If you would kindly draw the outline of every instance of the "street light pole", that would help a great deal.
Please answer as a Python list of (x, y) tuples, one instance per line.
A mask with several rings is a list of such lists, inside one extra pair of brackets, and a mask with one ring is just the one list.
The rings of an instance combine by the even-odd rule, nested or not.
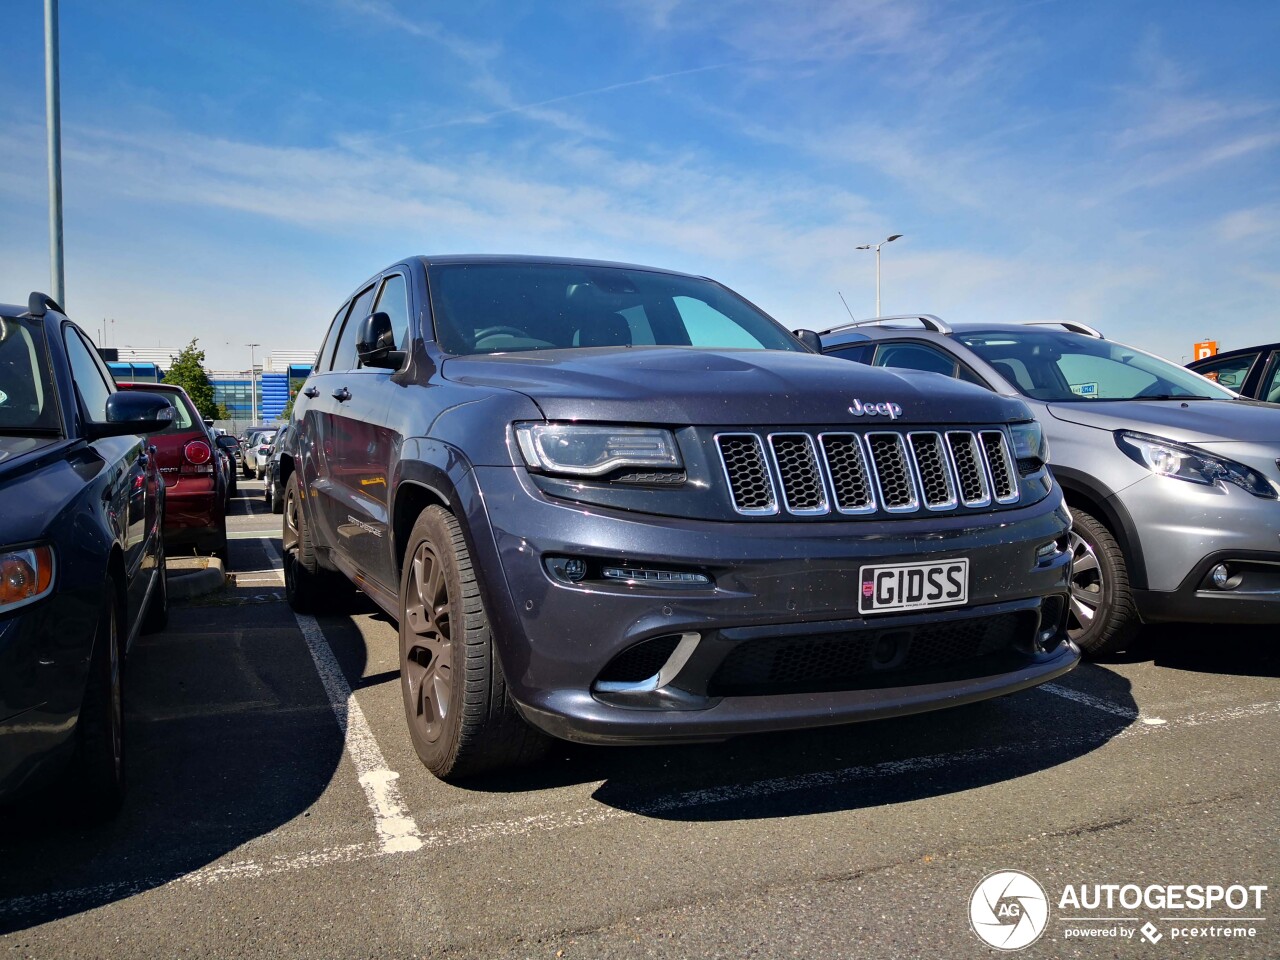
[(251, 349), (251, 365), (250, 369), (251, 387), (251, 399), (250, 426), (253, 426), (258, 421), (257, 410), (257, 396), (256, 375), (255, 348), (261, 345), (258, 343), (245, 344)]
[(48, 158), (51, 296), (62, 309), (66, 309), (64, 283), (63, 238), (63, 219), (61, 163), (60, 106), (58, 18), (58, 0), (45, 0), (45, 60), (47, 145)]
[(876, 257), (876, 305), (875, 314), (877, 317), (881, 316), (881, 247), (885, 244), (893, 241), (902, 237), (904, 235), (892, 235), (879, 243), (862, 245), (855, 248), (861, 250), (874, 249)]

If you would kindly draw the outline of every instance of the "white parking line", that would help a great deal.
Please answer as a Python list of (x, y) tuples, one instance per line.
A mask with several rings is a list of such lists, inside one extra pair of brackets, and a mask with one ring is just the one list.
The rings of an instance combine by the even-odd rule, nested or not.
[[(302, 633), (345, 739), (345, 748), (356, 769), (359, 781), (374, 815), (382, 853), (398, 853), (419, 850), (423, 845), (419, 829), (406, 807), (396, 784), (399, 774), (389, 768), (366, 719), (317, 621), (310, 615), (295, 613), (295, 618)], [(280, 569), (283, 561), (274, 540), (263, 539), (262, 543), (274, 567)]]
[[(998, 756), (1043, 750), (1047, 746), (1077, 746), (1097, 738), (1087, 735), (1039, 739), (1000, 746), (891, 761), (720, 787), (687, 791), (629, 811), (600, 805), (438, 830), (424, 836), (415, 831), (411, 838), (419, 844), (414, 849), (430, 850), (598, 824), (640, 816), (657, 816), (709, 805), (751, 799), (850, 782), (861, 782), (957, 764), (981, 763)], [(403, 851), (387, 849), (385, 843), (348, 844), (294, 855), (216, 863), (176, 877), (159, 877), (16, 897), (0, 902), (0, 916), (131, 895), (170, 882), (200, 886), (237, 878), (253, 878), (335, 864), (369, 860)], [(1197, 727), (1280, 713), (1280, 701), (1267, 701), (1185, 716), (1155, 727), (1135, 723), (1109, 738), (1107, 742), (1161, 734), (1166, 730)]]
[(1130, 720), (1138, 719), (1140, 714), (1138, 710), (1116, 704), (1102, 698), (1053, 683), (1041, 684), (1036, 689)]

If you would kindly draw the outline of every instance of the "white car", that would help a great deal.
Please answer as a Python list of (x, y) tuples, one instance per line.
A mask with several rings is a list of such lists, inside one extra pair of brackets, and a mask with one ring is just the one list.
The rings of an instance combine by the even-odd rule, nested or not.
[(276, 433), (272, 432), (265, 432), (258, 435), (253, 447), (251, 459), (253, 474), (255, 478), (261, 478), (264, 474), (266, 463), (270, 456)]

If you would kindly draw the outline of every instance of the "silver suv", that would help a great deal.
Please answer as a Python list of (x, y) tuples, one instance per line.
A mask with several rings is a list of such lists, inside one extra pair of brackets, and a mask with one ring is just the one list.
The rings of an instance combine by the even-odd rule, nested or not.
[(1069, 634), (1087, 653), (1100, 654), (1122, 650), (1140, 622), (1173, 621), (1280, 623), (1280, 407), (1247, 400), (1199, 375), (1140, 350), (1111, 341), (1083, 324), (947, 324), (932, 315), (877, 318), (839, 326), (821, 333), (823, 352), (878, 366), (921, 371), (957, 378), (1024, 399), (1042, 424), (1051, 447), (1053, 471), (1074, 514), (1072, 592)]

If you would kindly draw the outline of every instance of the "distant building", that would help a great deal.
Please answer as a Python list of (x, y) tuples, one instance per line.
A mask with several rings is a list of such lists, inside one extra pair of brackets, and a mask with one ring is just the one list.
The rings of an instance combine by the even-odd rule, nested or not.
[[(263, 364), (255, 366), (258, 406), (257, 411), (253, 409), (254, 386), (250, 371), (206, 371), (214, 390), (214, 401), (227, 409), (231, 421), (247, 425), (260, 422), (271, 422), (278, 419), (291, 398), (310, 374), (315, 356), (315, 351), (275, 351), (268, 355)], [(160, 382), (175, 358), (182, 351), (178, 349), (121, 347), (112, 349), (108, 364), (117, 381)]]

